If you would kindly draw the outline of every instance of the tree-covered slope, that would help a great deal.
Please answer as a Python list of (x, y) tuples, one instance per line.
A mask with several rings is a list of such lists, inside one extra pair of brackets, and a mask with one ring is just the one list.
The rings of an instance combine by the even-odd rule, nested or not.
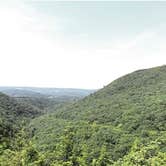
[(8, 96), (2, 93), (0, 93), (0, 141), (5, 137), (12, 137), (16, 131), (17, 131), (20, 126), (21, 122), (22, 121), (29, 118), (33, 118), (40, 114), (40, 110), (26, 103), (16, 101), (15, 99)]
[(52, 114), (43, 116), (36, 119), (31, 122), (30, 126), (32, 137), (32, 141), (39, 153), (43, 154), (43, 162), (47, 160), (48, 165), (95, 165), (99, 166), (112, 165), (166, 165), (166, 141), (165, 137), (166, 133), (166, 66), (162, 66), (160, 67), (137, 71), (122, 77), (114, 81), (106, 87), (91, 95), (73, 104), (69, 104)]
[[(166, 79), (166, 66), (162, 66), (160, 67), (137, 71), (122, 77), (114, 81), (110, 84), (97, 92), (74, 103), (68, 103), (52, 113), (48, 113), (32, 120), (29, 125), (28, 124), (24, 133), (22, 129), (20, 133), (13, 142), (10, 147), (5, 149), (0, 157), (0, 165), (7, 166), (13, 165), (14, 166), (22, 165), (33, 166), (111, 166), (141, 166), (145, 165), (150, 166), (166, 166)], [(14, 115), (17, 115), (19, 109), (13, 111)], [(6, 105), (1, 108), (7, 110)]]
[(165, 66), (155, 68), (137, 71), (122, 77), (116, 80), (104, 88), (80, 101), (61, 110), (56, 114), (56, 118), (60, 118), (74, 120), (85, 120), (89, 122), (104, 123), (104, 124), (109, 123), (115, 126), (122, 126), (120, 127), (126, 129), (129, 131), (142, 130), (148, 128), (161, 131), (166, 129), (166, 70), (166, 66)]

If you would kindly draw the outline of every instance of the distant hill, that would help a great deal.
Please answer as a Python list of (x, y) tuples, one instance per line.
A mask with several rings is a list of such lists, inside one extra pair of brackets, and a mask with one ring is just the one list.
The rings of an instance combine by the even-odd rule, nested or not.
[(86, 96), (96, 91), (96, 90), (77, 89), (65, 88), (45, 88), (27, 87), (0, 87), (0, 91), (8, 95), (15, 97), (42, 97), (59, 98), (59, 97), (64, 98), (68, 97), (75, 98), (81, 98)]
[(166, 116), (166, 66), (162, 66), (154, 68), (136, 71), (130, 74), (124, 76), (114, 81), (104, 88), (94, 93), (75, 103), (64, 106), (54, 113), (49, 115), (45, 115), (35, 119), (31, 122), (30, 127), (34, 131), (33, 134), (32, 141), (39, 151), (46, 154), (46, 159), (61, 165), (65, 164), (78, 165), (95, 165), (99, 166), (114, 165), (127, 165), (166, 165)]
[(94, 92), (95, 92), (95, 90), (77, 89), (73, 89), (67, 88), (69, 89), (57, 88), (43, 88), (25, 87), (0, 87), (0, 92), (2, 92), (10, 96), (15, 98), (17, 101), (26, 103), (40, 109), (44, 112), (52, 112), (56, 109), (67, 103), (69, 103), (80, 99)]

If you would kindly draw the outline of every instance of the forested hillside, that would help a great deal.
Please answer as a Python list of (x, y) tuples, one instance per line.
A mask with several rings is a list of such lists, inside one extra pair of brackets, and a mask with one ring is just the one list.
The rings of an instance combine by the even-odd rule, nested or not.
[[(153, 68), (144, 70), (140, 70), (124, 76), (114, 81), (110, 84), (97, 92), (88, 96), (83, 99), (70, 104), (64, 105), (54, 112), (36, 118), (31, 121), (19, 135), (12, 144), (17, 147), (16, 150), (9, 148), (3, 151), (0, 161), (0, 165), (10, 165), (45, 166), (105, 166), (109, 165), (120, 166), (140, 166), (144, 165), (151, 166), (162, 166), (166, 165), (166, 66)], [(19, 146), (16, 142), (18, 140), (22, 140), (23, 144)], [(9, 155), (9, 149), (11, 155)]]
[(104, 88), (93, 94), (74, 104), (59, 111), (56, 115), (57, 118), (60, 118), (72, 120), (85, 120), (91, 123), (94, 122), (101, 124), (111, 124), (115, 126), (121, 126), (121, 128), (126, 129), (131, 132), (136, 131), (140, 131), (148, 128), (161, 131), (166, 129), (166, 122), (165, 124), (166, 116), (166, 66), (159, 67), (150, 69), (137, 71), (133, 73), (120, 78), (116, 80)]
[(32, 122), (31, 125), (32, 129), (35, 129), (34, 135), (32, 140), (38, 150), (45, 154), (47, 158), (52, 158), (49, 160), (56, 160), (57, 163), (70, 163), (70, 165), (109, 165), (113, 164), (122, 165), (153, 165), (151, 164), (161, 165), (166, 164), (166, 138), (165, 140), (166, 132), (166, 66), (164, 66), (146, 70), (142, 70), (129, 74), (114, 81), (106, 87), (91, 95), (75, 103), (62, 108), (54, 114), (41, 117)]
[[(26, 103), (22, 102), (21, 103), (10, 97), (4, 94), (0, 93), (0, 155), (2, 154), (5, 149), (9, 146), (10, 146), (11, 141), (12, 141), (17, 133), (21, 130), (23, 125), (24, 125), (31, 119), (40, 115), (41, 115), (41, 113), (39, 109), (30, 105)], [(1, 166), (1, 161), (0, 164)]]

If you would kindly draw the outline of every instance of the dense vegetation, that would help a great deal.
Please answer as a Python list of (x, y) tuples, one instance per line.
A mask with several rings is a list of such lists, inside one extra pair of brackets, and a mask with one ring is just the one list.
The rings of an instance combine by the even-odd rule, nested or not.
[(23, 102), (18, 102), (14, 99), (8, 96), (1, 93), (0, 94), (0, 155), (3, 153), (4, 149), (8, 148), (9, 147), (11, 142), (14, 138), (16, 134), (17, 133), (19, 132), (23, 125), (24, 125), (31, 119), (40, 115), (41, 113), (39, 109), (28, 104)]
[(140, 70), (120, 78), (114, 81), (110, 84), (97, 92), (88, 96), (81, 100), (70, 104), (64, 105), (59, 108), (55, 112), (40, 116), (34, 119), (23, 129), (18, 132), (9, 147), (4, 150), (0, 158), (0, 165), (43, 166), (80, 166), (105, 166), (109, 165), (118, 166), (133, 166), (137, 165), (162, 166), (166, 165), (166, 66), (159, 67), (145, 70)]
[(33, 105), (28, 105), (27, 103), (21, 102), (21, 103), (16, 101), (16, 100), (8, 96), (1, 93), (0, 94), (0, 132), (1, 136), (3, 136), (9, 134), (13, 135), (12, 132), (13, 134), (12, 129), (14, 132), (14, 127), (15, 125), (18, 126), (19, 122), (29, 118), (33, 118), (41, 114), (40, 110), (35, 107), (31, 106)]
[(15, 97), (15, 98), (17, 101), (27, 103), (33, 106), (38, 108), (39, 109), (44, 113), (51, 112), (55, 112), (56, 110), (64, 105), (68, 104), (66, 103), (71, 103), (76, 101), (80, 99), (77, 97), (61, 97), (53, 98), (49, 98), (45, 96), (41, 97)]

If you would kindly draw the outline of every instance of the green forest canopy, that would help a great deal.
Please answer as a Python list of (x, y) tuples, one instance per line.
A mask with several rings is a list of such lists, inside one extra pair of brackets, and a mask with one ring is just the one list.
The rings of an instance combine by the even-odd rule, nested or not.
[[(69, 166), (105, 166), (109, 165), (124, 166), (147, 165), (151, 166), (166, 165), (166, 80), (166, 66), (153, 68), (144, 70), (140, 70), (124, 76), (114, 81), (110, 84), (102, 89), (74, 103), (64, 105), (53, 112), (42, 115), (33, 119), (23, 127), (23, 129), (13, 136), (13, 141), (9, 142), (8, 146), (4, 146), (2, 141), (1, 149), (0, 165), (7, 165), (50, 166), (56, 166), (60, 165)], [(17, 143), (18, 139), (21, 144)]]

